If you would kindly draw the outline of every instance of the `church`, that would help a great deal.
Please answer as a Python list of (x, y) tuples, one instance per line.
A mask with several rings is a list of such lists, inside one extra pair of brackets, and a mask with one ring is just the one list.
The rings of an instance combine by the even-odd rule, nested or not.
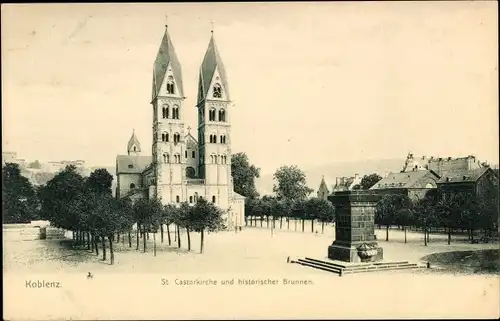
[(134, 200), (140, 198), (159, 198), (163, 204), (178, 204), (186, 202), (193, 206), (201, 197), (225, 210), (225, 225), (230, 229), (244, 226), (244, 197), (234, 192), (233, 181), (231, 174), (231, 109), (233, 105), (230, 99), (226, 72), (214, 39), (213, 30), (199, 73), (198, 91), (196, 108), (198, 113), (198, 129), (196, 137), (192, 134), (190, 126), (186, 126), (184, 121), (186, 110), (181, 65), (166, 27), (160, 47), (153, 66), (151, 106), (153, 110), (152, 129), (152, 156), (144, 156), (139, 140), (134, 131), (127, 145), (127, 155), (117, 155), (116, 162), (117, 188), (116, 186), (116, 198), (128, 197)]

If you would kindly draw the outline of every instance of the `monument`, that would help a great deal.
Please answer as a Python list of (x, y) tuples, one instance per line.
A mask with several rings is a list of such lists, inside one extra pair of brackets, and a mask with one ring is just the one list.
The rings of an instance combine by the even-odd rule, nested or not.
[(376, 241), (374, 220), (376, 205), (381, 197), (371, 192), (361, 191), (346, 191), (344, 192), (338, 192), (327, 198), (335, 206), (336, 212), (336, 227), (335, 225), (336, 238), (332, 245), (328, 246), (328, 259), (354, 263), (361, 262), (374, 262), (383, 260), (383, 250)]

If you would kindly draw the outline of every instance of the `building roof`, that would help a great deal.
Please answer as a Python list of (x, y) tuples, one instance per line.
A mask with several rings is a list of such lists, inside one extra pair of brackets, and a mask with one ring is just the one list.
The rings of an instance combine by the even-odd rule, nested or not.
[(153, 98), (156, 97), (160, 87), (163, 83), (167, 70), (168, 65), (170, 64), (176, 81), (180, 96), (183, 96), (183, 90), (182, 71), (181, 66), (178, 59), (172, 42), (170, 37), (168, 33), (168, 28), (166, 28), (156, 59), (154, 63), (153, 72)]
[(430, 173), (435, 176), (437, 181), (438, 177), (432, 172), (427, 170), (418, 170), (420, 171), (405, 172), (393, 173), (389, 173), (387, 177), (384, 178), (371, 187), (370, 190), (382, 189), (391, 188), (411, 188), (422, 178)]
[(213, 32), (206, 52), (200, 69), (199, 79), (198, 94), (198, 103), (204, 100), (207, 96), (208, 91), (215, 71), (218, 69), (221, 77), (221, 81), (226, 94), (227, 99), (229, 100), (229, 93), (225, 68), (215, 43)]
[(238, 199), (243, 199), (243, 200), (247, 198), (233, 191), (233, 198)]
[(138, 139), (135, 134), (135, 130), (134, 130), (130, 139), (129, 140), (127, 147), (127, 151), (130, 152), (131, 152), (134, 145), (138, 148), (137, 149), (135, 152), (140, 152), (141, 150), (140, 143)]
[(483, 168), (478, 168), (470, 170), (462, 169), (450, 170), (444, 173), (442, 177), (436, 182), (440, 184), (445, 183), (449, 183), (470, 182), (474, 182), (478, 180), (490, 167), (481, 167)]
[(116, 159), (116, 173), (119, 174), (125, 173), (132, 174), (139, 174), (143, 172), (148, 166), (152, 161), (152, 156), (122, 155), (118, 155)]
[(323, 175), (322, 177), (318, 191), (324, 191), (329, 192), (329, 190), (327, 186)]

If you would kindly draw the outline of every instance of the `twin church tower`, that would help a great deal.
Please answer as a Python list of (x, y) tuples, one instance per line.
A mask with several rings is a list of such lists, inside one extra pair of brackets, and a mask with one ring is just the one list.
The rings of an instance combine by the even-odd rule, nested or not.
[(231, 174), (231, 131), (230, 118), (232, 105), (229, 94), (227, 76), (214, 39), (213, 32), (199, 72), (198, 93), (196, 107), (198, 114), (198, 133), (196, 139), (191, 133), (191, 127), (186, 127), (184, 119), (186, 109), (181, 65), (177, 56), (167, 27), (153, 66), (152, 93), (151, 105), (153, 110), (152, 129), (152, 156), (142, 156), (140, 143), (134, 132), (127, 146), (127, 155), (118, 155), (116, 161), (117, 185), (116, 196), (134, 199), (144, 197), (161, 199), (162, 204), (187, 202), (194, 205), (201, 197), (228, 211), (226, 224), (230, 229), (244, 225), (244, 197), (234, 192)]

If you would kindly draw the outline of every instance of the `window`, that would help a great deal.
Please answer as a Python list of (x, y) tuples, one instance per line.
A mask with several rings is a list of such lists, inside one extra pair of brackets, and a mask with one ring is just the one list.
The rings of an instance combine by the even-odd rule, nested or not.
[(180, 118), (179, 113), (179, 108), (177, 105), (173, 107), (172, 110), (172, 118), (174, 119), (178, 119)]
[(222, 96), (222, 89), (220, 85), (221, 84), (216, 83), (213, 88), (213, 97), (216, 98), (221, 98)]
[(129, 163), (128, 168), (133, 168), (133, 166), (134, 165), (130, 164)]
[(179, 163), (181, 162), (181, 158), (180, 154), (176, 154), (175, 153), (174, 158), (175, 163)]
[(225, 111), (224, 109), (220, 109), (218, 115), (219, 113), (219, 121), (221, 122), (225, 122)]
[(172, 76), (168, 76), (167, 83), (167, 89), (166, 87), (167, 91), (167, 94), (174, 94), (174, 86), (175, 88), (173, 78)]
[(193, 196), (190, 196), (189, 199), (189, 203), (193, 203)]
[(133, 149), (134, 152), (136, 152), (136, 146), (134, 146)]
[(185, 154), (185, 158), (188, 158), (188, 152), (186, 149)]
[(174, 143), (176, 143), (180, 142), (180, 135), (179, 133), (175, 133), (174, 136)]
[(190, 154), (192, 154), (192, 158), (196, 158), (196, 154), (195, 151), (191, 151), (193, 152)]
[(216, 119), (216, 112), (215, 108), (211, 108), (209, 111), (209, 121), (215, 121)]
[(135, 184), (133, 183), (130, 184), (130, 189), (134, 189), (135, 188)]
[(196, 178), (196, 173), (194, 168), (190, 166), (189, 165), (186, 169), (186, 177), (189, 178)]
[(212, 196), (212, 203), (215, 203), (216, 201), (216, 196)]
[(167, 132), (163, 132), (165, 133), (162, 133), (162, 141), (164, 142), (168, 142), (169, 140), (169, 134)]
[(214, 133), (213, 135), (210, 135), (210, 143), (217, 143), (217, 137)]
[(215, 163), (214, 155), (210, 155), (210, 159), (212, 164)]
[(169, 118), (169, 106), (167, 105), (163, 105), (162, 110), (162, 118)]
[(176, 198), (176, 202), (179, 203), (180, 202), (180, 198), (177, 194)]
[(169, 154), (168, 153), (164, 153), (163, 156), (164, 163), (168, 163), (170, 162), (169, 158)]

